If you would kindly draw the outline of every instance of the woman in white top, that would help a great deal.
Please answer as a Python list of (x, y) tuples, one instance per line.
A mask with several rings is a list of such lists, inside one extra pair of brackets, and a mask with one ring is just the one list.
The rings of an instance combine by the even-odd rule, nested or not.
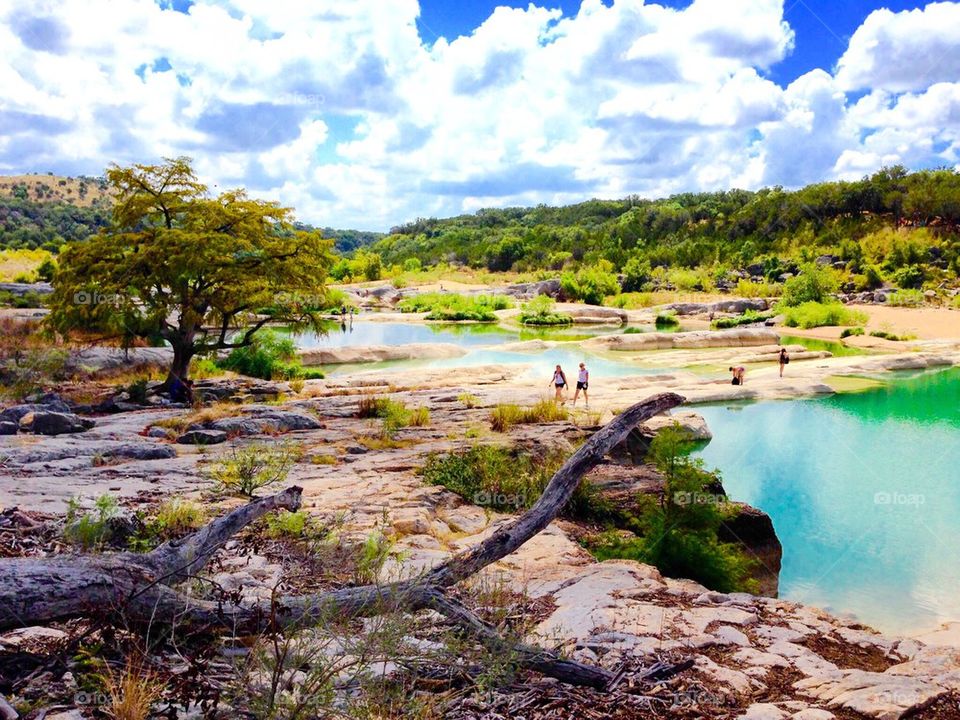
[(555, 401), (563, 401), (562, 393), (567, 384), (567, 381), (564, 373), (560, 365), (557, 364), (551, 382), (555, 388)]
[(588, 394), (589, 373), (585, 365), (582, 361), (579, 365), (579, 370), (577, 384), (573, 402), (574, 406), (575, 405), (581, 390), (583, 391), (585, 402), (589, 407)]

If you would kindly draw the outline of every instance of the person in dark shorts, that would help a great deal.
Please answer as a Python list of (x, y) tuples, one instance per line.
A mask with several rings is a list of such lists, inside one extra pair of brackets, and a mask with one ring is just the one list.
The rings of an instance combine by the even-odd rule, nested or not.
[(563, 390), (567, 385), (567, 381), (564, 373), (560, 365), (557, 364), (551, 382), (555, 388), (555, 400), (557, 401), (566, 402), (562, 396)]
[(732, 373), (732, 385), (743, 385), (745, 380), (745, 368), (742, 366), (738, 366), (736, 367), (730, 367), (729, 369)]
[(779, 355), (779, 375), (782, 379), (784, 370), (784, 366), (789, 363), (790, 360), (786, 348), (781, 347)]
[(582, 361), (579, 365), (579, 370), (575, 394), (573, 401), (573, 405), (575, 406), (581, 390), (583, 391), (585, 402), (589, 408), (588, 392), (589, 376), (589, 372)]

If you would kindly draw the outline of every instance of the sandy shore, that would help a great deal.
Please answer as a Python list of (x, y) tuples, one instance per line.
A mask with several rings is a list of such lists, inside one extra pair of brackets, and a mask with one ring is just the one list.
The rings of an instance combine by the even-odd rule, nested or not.
[[(847, 307), (866, 313), (869, 319), (865, 327), (867, 332), (884, 331), (900, 335), (912, 335), (921, 340), (960, 340), (960, 311), (944, 308), (911, 308), (882, 305), (851, 305)], [(779, 328), (784, 334), (799, 335), (834, 340), (839, 339), (843, 328), (839, 327), (821, 327), (808, 330), (793, 328)], [(853, 344), (862, 345), (870, 341), (864, 338), (858, 338)]]

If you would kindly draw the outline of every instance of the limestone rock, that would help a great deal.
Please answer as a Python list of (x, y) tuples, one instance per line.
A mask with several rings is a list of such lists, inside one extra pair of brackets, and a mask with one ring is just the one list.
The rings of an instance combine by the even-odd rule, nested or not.
[(187, 432), (178, 437), (176, 442), (180, 444), (197, 445), (210, 445), (222, 443), (227, 440), (227, 433), (219, 430), (198, 429)]
[(84, 432), (94, 426), (94, 420), (83, 418), (71, 413), (67, 413), (44, 411), (34, 411), (23, 416), (20, 421), (20, 429), (27, 429), (36, 434), (49, 435), (55, 435)]
[(783, 720), (789, 716), (775, 705), (770, 703), (755, 703), (748, 708), (746, 712), (738, 717), (738, 720)]
[(3, 420), (5, 421), (0, 421), (0, 435), (13, 435), (17, 433), (19, 428), (19, 424), (14, 422)]

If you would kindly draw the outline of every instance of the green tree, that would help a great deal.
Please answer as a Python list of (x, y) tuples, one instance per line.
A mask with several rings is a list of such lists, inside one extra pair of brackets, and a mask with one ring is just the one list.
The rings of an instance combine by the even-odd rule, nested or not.
[[(49, 321), (54, 330), (67, 334), (75, 330), (96, 331), (112, 337), (162, 338), (174, 349), (166, 385), (186, 376), (193, 356), (250, 345), (256, 333), (270, 320), (319, 329), (321, 319), (313, 308), (324, 307), (325, 279), (332, 262), (331, 244), (318, 233), (294, 230), (291, 220), (292, 211), (277, 204), (248, 198), (243, 190), (231, 190), (211, 198), (205, 185), (198, 181), (188, 158), (178, 158), (156, 165), (112, 166), (106, 174), (115, 196), (112, 224), (98, 234), (67, 246), (59, 259)], [(257, 310), (268, 305), (277, 311), (265, 319)]]
[(823, 302), (829, 299), (829, 295), (837, 290), (839, 283), (836, 273), (828, 267), (820, 267), (813, 263), (803, 264), (798, 276), (791, 278), (785, 283), (781, 304), (790, 307), (800, 305), (807, 302)]

